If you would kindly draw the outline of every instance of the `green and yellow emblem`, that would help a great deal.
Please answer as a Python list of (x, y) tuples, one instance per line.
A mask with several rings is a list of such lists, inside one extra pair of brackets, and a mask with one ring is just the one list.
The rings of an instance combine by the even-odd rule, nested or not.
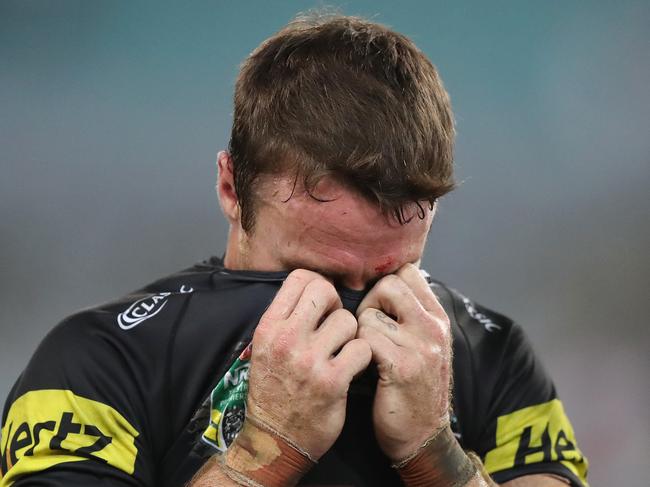
[(226, 451), (243, 426), (246, 414), (246, 402), (248, 390), (248, 374), (252, 347), (250, 343), (242, 352), (219, 382), (213, 391), (210, 398), (210, 419), (209, 424), (202, 436), (202, 440), (222, 452)]

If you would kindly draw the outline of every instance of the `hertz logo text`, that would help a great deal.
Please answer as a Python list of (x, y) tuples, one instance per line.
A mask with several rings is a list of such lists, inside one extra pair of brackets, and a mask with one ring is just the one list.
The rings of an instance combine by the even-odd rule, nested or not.
[(129, 474), (133, 474), (137, 452), (135, 442), (138, 432), (118, 411), (103, 403), (78, 396), (68, 390), (37, 390), (28, 392), (18, 398), (12, 405), (2, 429), (0, 487), (8, 486), (23, 475), (38, 472), (62, 463), (82, 461), (97, 461), (109, 464)]

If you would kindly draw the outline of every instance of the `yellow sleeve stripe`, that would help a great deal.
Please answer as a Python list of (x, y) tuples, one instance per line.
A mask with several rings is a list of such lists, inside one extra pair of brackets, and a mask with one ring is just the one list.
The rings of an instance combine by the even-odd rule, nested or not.
[(108, 405), (75, 395), (71, 390), (38, 390), (25, 393), (12, 404), (2, 431), (0, 446), (2, 461), (0, 487), (7, 487), (24, 475), (44, 470), (61, 463), (83, 461), (93, 457), (99, 461), (113, 466), (129, 474), (134, 472), (137, 449), (134, 442), (139, 432), (117, 411)]
[(490, 473), (536, 463), (558, 461), (586, 484), (586, 478), (588, 463), (578, 448), (573, 429), (564, 411), (563, 405), (557, 398), (548, 402), (524, 408), (497, 418), (496, 445), (494, 449), (488, 452), (485, 458), (485, 468)]

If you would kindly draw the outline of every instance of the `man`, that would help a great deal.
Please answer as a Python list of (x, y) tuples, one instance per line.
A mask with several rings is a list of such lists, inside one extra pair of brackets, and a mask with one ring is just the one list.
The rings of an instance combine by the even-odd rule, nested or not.
[(69, 317), (48, 335), (11, 391), (2, 419), (2, 486), (166, 486), (303, 485), (408, 486), (585, 485), (586, 466), (556, 393), (517, 325), (427, 277), (418, 267), (439, 198), (452, 189), (453, 119), (447, 95), (432, 64), (408, 39), (382, 26), (355, 18), (335, 16), (300, 18), (266, 41), (244, 62), (236, 85), (234, 119), (229, 152), (219, 153), (217, 190), (230, 230), (224, 258), (210, 260), (152, 284), (120, 300)]

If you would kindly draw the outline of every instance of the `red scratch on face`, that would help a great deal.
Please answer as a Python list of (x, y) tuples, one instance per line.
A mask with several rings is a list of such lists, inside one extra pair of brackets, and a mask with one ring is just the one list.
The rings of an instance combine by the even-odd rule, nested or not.
[(375, 272), (379, 274), (385, 274), (387, 270), (388, 269), (392, 266), (393, 262), (392, 258), (387, 258), (383, 263), (378, 265), (374, 267)]

